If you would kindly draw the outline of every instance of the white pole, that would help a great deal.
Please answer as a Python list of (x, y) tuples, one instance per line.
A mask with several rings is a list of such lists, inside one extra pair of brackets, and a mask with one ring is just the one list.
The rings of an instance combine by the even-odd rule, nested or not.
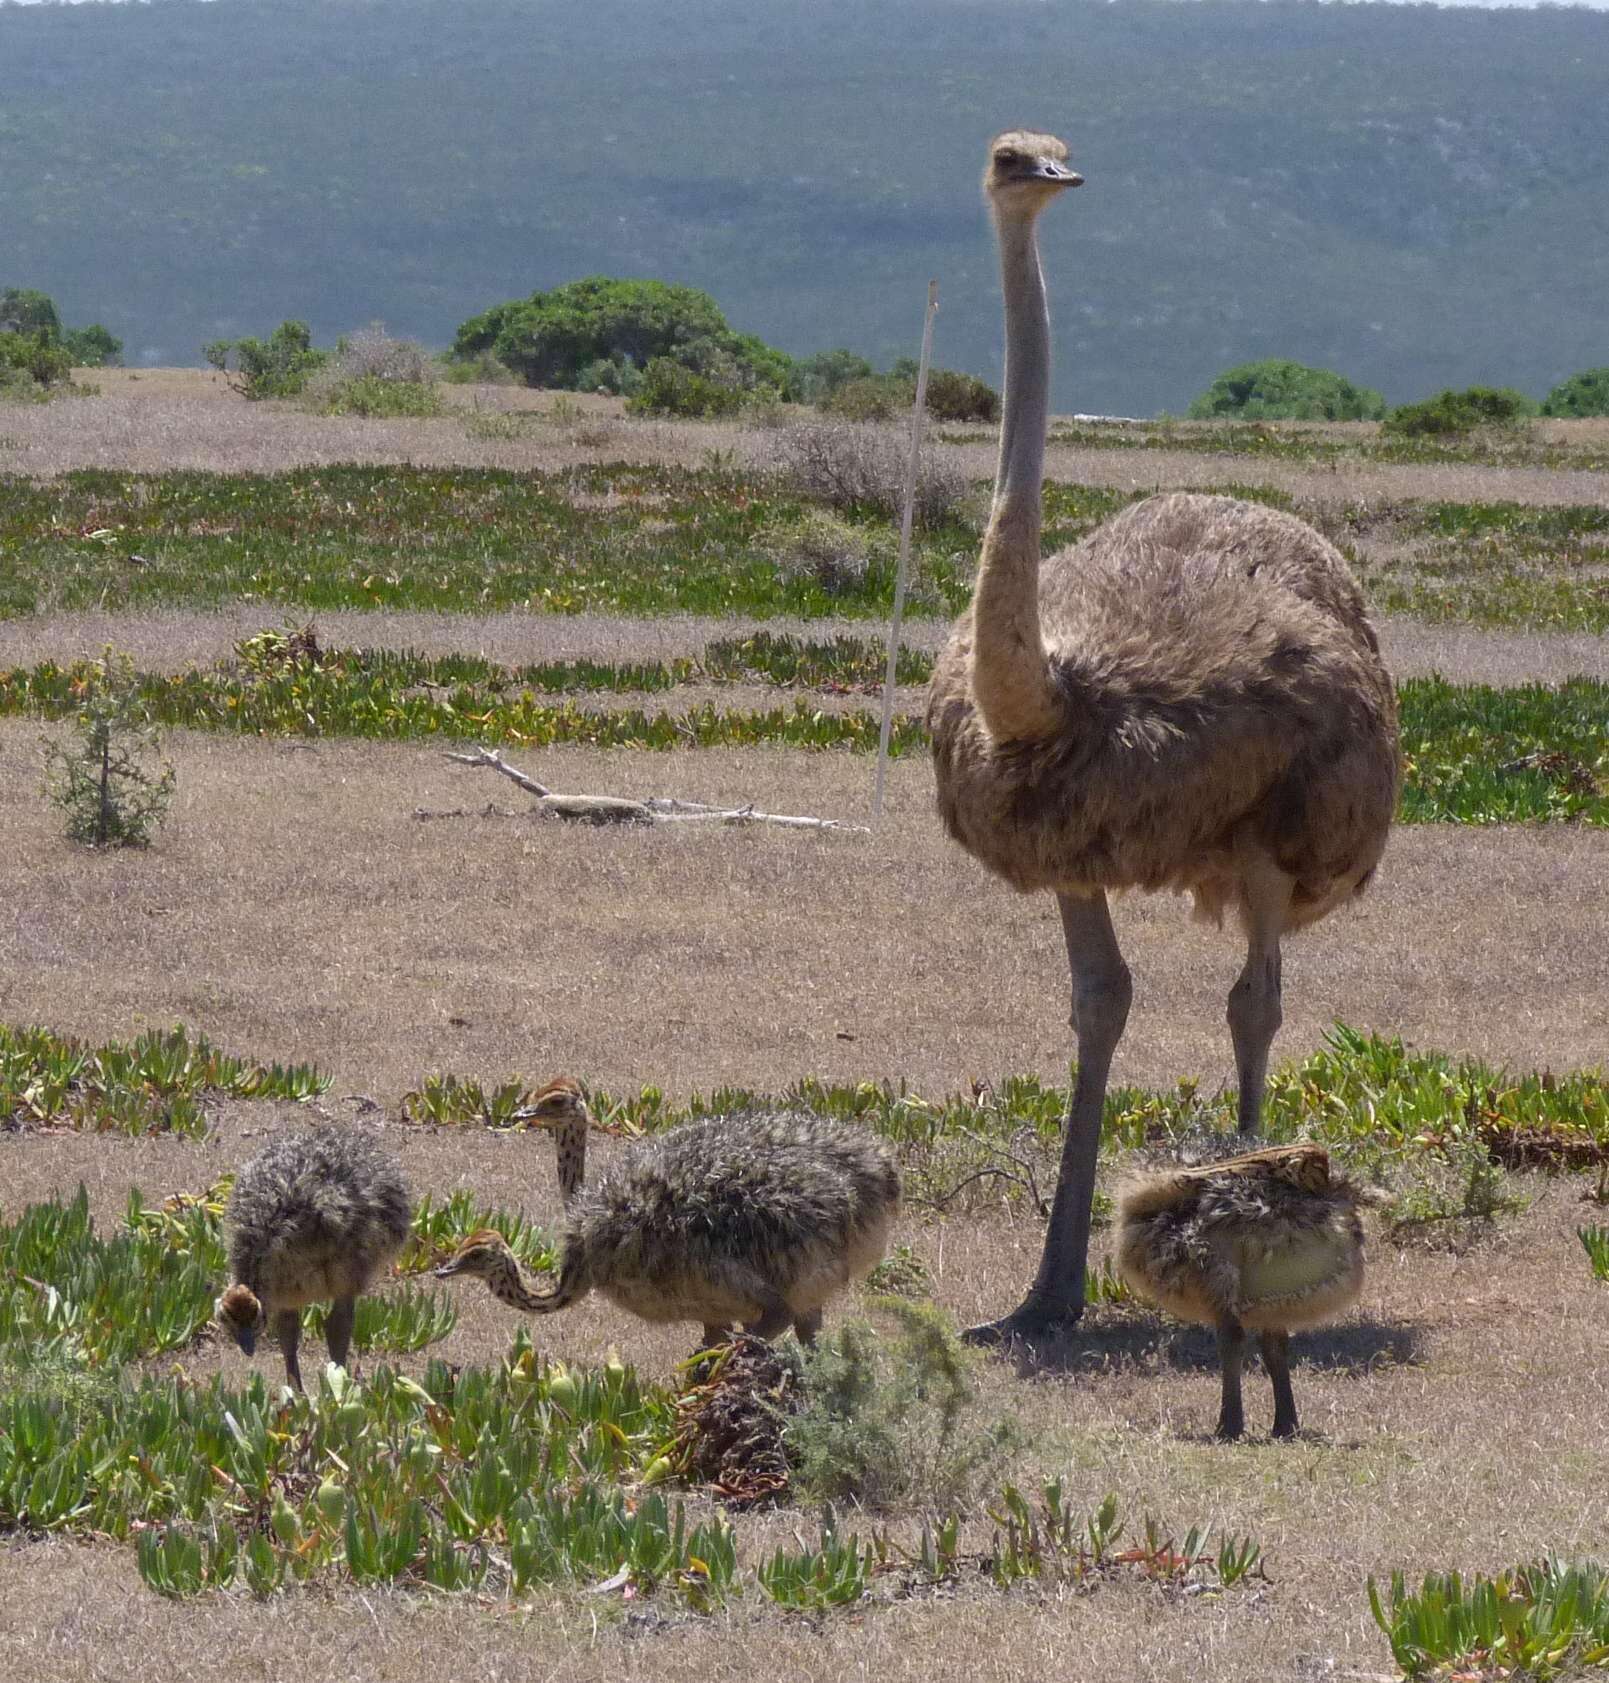
[(886, 769), (890, 742), (901, 622), (905, 599), (912, 532), (914, 503), (934, 321), (938, 305), (937, 280), (929, 283), (913, 413), (893, 606), (888, 638), (888, 655), (872, 809), (873, 820), (881, 817)]

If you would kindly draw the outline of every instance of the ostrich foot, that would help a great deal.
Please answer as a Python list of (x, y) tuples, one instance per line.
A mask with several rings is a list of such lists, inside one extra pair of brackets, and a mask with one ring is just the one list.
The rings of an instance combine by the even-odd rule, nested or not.
[(964, 1343), (976, 1347), (1002, 1348), (1017, 1341), (1035, 1349), (1071, 1335), (1081, 1319), (1083, 1305), (1065, 1305), (1045, 1303), (1030, 1299), (1016, 1310), (997, 1320), (968, 1327), (960, 1334)]

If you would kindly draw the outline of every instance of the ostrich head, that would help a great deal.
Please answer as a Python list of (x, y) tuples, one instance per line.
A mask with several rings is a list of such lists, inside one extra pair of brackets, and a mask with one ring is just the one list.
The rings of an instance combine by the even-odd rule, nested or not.
[(592, 1121), (581, 1085), (571, 1078), (561, 1077), (550, 1082), (535, 1094), (527, 1113), (531, 1125), (553, 1129), (557, 1151), (558, 1175), (562, 1196), (567, 1204), (584, 1182), (587, 1135)]
[(1006, 131), (992, 140), (983, 181), (984, 193), (997, 214), (1035, 216), (1060, 190), (1081, 185), (1083, 178), (1067, 165), (1068, 150), (1065, 144), (1054, 136), (1030, 131)]
[(257, 1337), (266, 1325), (266, 1313), (256, 1294), (244, 1284), (234, 1284), (217, 1301), (216, 1313), (219, 1324), (231, 1334), (247, 1356), (254, 1354)]
[(459, 1274), (468, 1274), (484, 1278), (507, 1271), (511, 1256), (506, 1240), (495, 1229), (482, 1229), (467, 1235), (451, 1259), (432, 1270), (436, 1278), (449, 1278)]

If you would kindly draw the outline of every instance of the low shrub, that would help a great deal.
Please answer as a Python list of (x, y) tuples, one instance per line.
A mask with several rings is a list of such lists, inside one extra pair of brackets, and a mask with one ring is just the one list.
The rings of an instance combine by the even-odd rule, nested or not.
[(1342, 421), (1381, 418), (1385, 407), (1380, 392), (1360, 386), (1330, 370), (1310, 367), (1290, 359), (1268, 358), (1235, 366), (1219, 375), (1189, 406), (1188, 415), (1193, 419), (1232, 417), (1247, 420), (1289, 419), (1315, 421)]
[(212, 341), (203, 347), (203, 354), (210, 365), (229, 375), (232, 388), (249, 401), (298, 396), (330, 354), (313, 348), (310, 329), (305, 322), (287, 319), (264, 341), (253, 337)]
[(746, 395), (743, 389), (696, 372), (670, 357), (657, 357), (649, 363), (627, 407), (634, 414), (695, 419), (706, 419), (732, 415), (744, 406)]
[(1576, 1676), (1609, 1664), (1609, 1571), (1596, 1562), (1567, 1563), (1552, 1556), (1489, 1578), (1475, 1573), (1465, 1582), (1458, 1573), (1427, 1574), (1417, 1590), (1409, 1590), (1400, 1571), (1391, 1576), (1388, 1603), (1371, 1576), (1367, 1592), (1374, 1619), (1386, 1636), (1396, 1662), (1408, 1678), (1462, 1676), (1488, 1678), (1522, 1676), (1537, 1683), (1559, 1676)]
[(93, 846), (144, 846), (164, 816), (173, 791), (175, 772), (164, 760), (153, 769), (146, 760), (157, 752), (159, 741), (140, 693), (132, 658), (109, 648), (87, 668), (72, 717), (72, 736), (67, 741), (44, 737), (47, 793), (64, 815), (69, 838)]
[(864, 587), (872, 562), (872, 544), (866, 532), (824, 510), (811, 508), (804, 511), (797, 522), (781, 529), (771, 541), (779, 575), (786, 581), (807, 580), (829, 595), (854, 594)]
[(929, 374), (926, 396), (926, 410), (936, 421), (998, 423), (1001, 413), (1000, 395), (985, 382), (971, 375), (945, 369), (932, 369)]
[(0, 394), (28, 398), (44, 395), (51, 388), (64, 384), (70, 378), (72, 359), (65, 347), (42, 332), (0, 331)]
[(943, 1512), (965, 1508), (1018, 1444), (1017, 1430), (1008, 1419), (978, 1419), (968, 1357), (953, 1328), (939, 1310), (888, 1297), (879, 1305), (896, 1324), (893, 1337), (884, 1336), (863, 1321), (850, 1321), (822, 1339), (805, 1357), (804, 1404), (786, 1426), (785, 1442), (799, 1493), (820, 1500), (851, 1500), (873, 1509), (915, 1505)]
[(1542, 405), (1541, 412), (1545, 417), (1574, 418), (1609, 416), (1609, 366), (1589, 369), (1576, 373), (1552, 389)]
[(380, 322), (343, 337), (325, 363), (310, 376), (307, 389), (310, 403), (322, 412), (373, 417), (425, 417), (440, 414), (441, 406), (436, 390), (436, 363), (416, 341), (391, 337)]
[(441, 400), (432, 385), (390, 380), (373, 374), (329, 383), (311, 394), (314, 406), (321, 412), (333, 415), (354, 415), (366, 418), (434, 417), (442, 413)]
[(1381, 431), (1399, 437), (1430, 437), (1463, 434), (1483, 428), (1516, 426), (1539, 413), (1539, 406), (1524, 394), (1509, 388), (1471, 387), (1461, 391), (1447, 389), (1422, 402), (1395, 407), (1384, 420)]
[[(910, 443), (904, 430), (849, 422), (809, 422), (778, 429), (772, 436), (771, 463), (789, 487), (797, 492), (841, 511), (857, 510), (873, 512), (895, 522), (901, 517)], [(972, 484), (961, 471), (931, 451), (925, 451), (919, 463), (914, 514), (916, 524), (929, 528), (966, 521), (973, 498)]]

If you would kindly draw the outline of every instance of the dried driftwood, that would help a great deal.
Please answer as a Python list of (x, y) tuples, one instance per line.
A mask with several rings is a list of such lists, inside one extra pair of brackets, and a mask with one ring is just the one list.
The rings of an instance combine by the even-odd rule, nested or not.
[(490, 767), (535, 797), (539, 816), (598, 825), (624, 823), (640, 824), (701, 822), (734, 825), (758, 823), (795, 828), (867, 833), (866, 827), (835, 819), (766, 813), (749, 804), (739, 807), (719, 807), (667, 797), (653, 797), (640, 801), (607, 796), (558, 794), (505, 761), (497, 751), (478, 746), (472, 753), (446, 752), (447, 759), (476, 768)]

